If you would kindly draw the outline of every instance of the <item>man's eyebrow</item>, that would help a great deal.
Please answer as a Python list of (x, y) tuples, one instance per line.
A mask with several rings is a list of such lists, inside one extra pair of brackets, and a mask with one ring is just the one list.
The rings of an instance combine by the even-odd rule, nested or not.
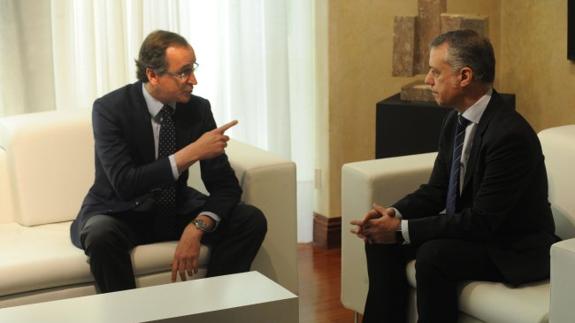
[(179, 70), (181, 71), (190, 70), (188, 69), (193, 69), (193, 63), (189, 64), (187, 64), (182, 66)]

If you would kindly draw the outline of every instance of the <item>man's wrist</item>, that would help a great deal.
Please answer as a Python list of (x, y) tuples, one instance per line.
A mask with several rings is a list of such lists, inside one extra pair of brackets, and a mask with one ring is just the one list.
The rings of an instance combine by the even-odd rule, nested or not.
[(194, 143), (192, 143), (187, 146), (177, 151), (174, 155), (174, 160), (175, 160), (178, 172), (181, 173), (187, 169), (199, 160), (199, 158), (195, 148)]
[(191, 224), (197, 229), (205, 233), (210, 233), (214, 231), (215, 227), (215, 222), (210, 218), (206, 216), (201, 217), (199, 216), (197, 217), (191, 221)]
[(201, 241), (202, 238), (205, 233), (205, 232), (198, 229), (194, 224), (190, 222), (185, 229), (183, 235), (182, 233), (182, 237), (186, 236), (189, 237), (193, 237), (199, 241)]

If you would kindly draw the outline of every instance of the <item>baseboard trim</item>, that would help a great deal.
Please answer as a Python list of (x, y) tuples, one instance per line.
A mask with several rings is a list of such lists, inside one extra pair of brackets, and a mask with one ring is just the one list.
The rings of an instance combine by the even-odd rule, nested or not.
[(326, 249), (337, 248), (341, 247), (341, 217), (327, 217), (318, 213), (314, 213), (313, 230), (313, 242), (319, 246)]

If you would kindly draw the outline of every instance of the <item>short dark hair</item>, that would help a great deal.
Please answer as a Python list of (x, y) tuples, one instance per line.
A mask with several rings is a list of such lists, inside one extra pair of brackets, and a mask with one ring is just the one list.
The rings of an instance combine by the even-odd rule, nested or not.
[(473, 30), (456, 30), (441, 34), (434, 39), (431, 43), (431, 47), (437, 47), (445, 43), (449, 45), (448, 49), (447, 62), (453, 69), (459, 69), (465, 67), (470, 67), (473, 71), (475, 80), (485, 83), (493, 83), (495, 75), (495, 58), (493, 48), (490, 42), (487, 38), (481, 36)]
[(144, 40), (140, 49), (138, 59), (135, 61), (137, 69), (136, 74), (137, 78), (143, 82), (149, 82), (146, 73), (146, 69), (150, 68), (160, 75), (166, 72), (168, 67), (165, 55), (167, 48), (174, 45), (187, 47), (190, 46), (184, 37), (172, 32), (161, 30), (157, 30), (150, 33)]

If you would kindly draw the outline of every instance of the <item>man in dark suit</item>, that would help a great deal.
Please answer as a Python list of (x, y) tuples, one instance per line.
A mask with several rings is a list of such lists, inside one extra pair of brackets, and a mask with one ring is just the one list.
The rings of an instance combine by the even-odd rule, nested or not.
[[(74, 244), (85, 250), (99, 292), (107, 292), (136, 288), (130, 252), (136, 245), (179, 239), (172, 263), (172, 282), (179, 276), (183, 280), (197, 272), (201, 242), (211, 246), (207, 275), (211, 276), (247, 271), (263, 240), (267, 229), (265, 217), (257, 208), (239, 203), (242, 191), (224, 152), (229, 137), (223, 133), (238, 122), (236, 120), (217, 128), (207, 100), (190, 94), (197, 83), (194, 72), (197, 66), (194, 50), (182, 36), (171, 32), (156, 31), (148, 35), (142, 44), (136, 64), (138, 81), (114, 91), (96, 100), (93, 107), (92, 115), (95, 144), (95, 181), (85, 198), (78, 216), (71, 226), (71, 237)], [(200, 162), (202, 179), (209, 193), (209, 197), (187, 186), (188, 168), (196, 162)]]
[(440, 35), (432, 42), (429, 62), (430, 68), (425, 80), (431, 87), (436, 101), (441, 106), (455, 108), (447, 116), (442, 127), (438, 154), (428, 183), (388, 208), (376, 205), (360, 220), (351, 221), (356, 227), (352, 231), (365, 240), (369, 282), (369, 291), (365, 307), (364, 322), (405, 322), (408, 288), (405, 271), (406, 262), (416, 259), (417, 303), (419, 322), (456, 322), (458, 314), (457, 287), (459, 282), (467, 280), (495, 281), (515, 285), (547, 278), (549, 274), (549, 248), (555, 241), (553, 219), (547, 197), (547, 179), (544, 161), (538, 137), (526, 121), (513, 109), (505, 104), (501, 97), (492, 87), (495, 71), (495, 60), (492, 46), (488, 40), (469, 30), (459, 30)]

